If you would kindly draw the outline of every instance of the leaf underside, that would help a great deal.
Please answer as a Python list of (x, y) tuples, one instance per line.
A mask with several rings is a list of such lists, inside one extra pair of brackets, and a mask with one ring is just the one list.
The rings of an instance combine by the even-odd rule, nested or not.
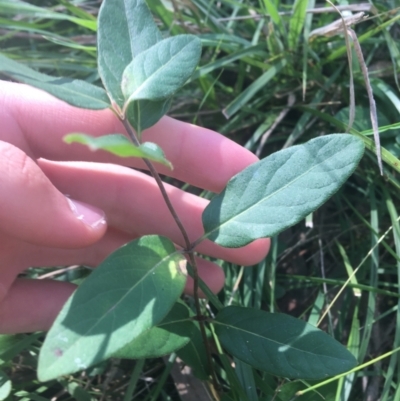
[(93, 151), (100, 150), (104, 150), (120, 157), (127, 157), (146, 158), (152, 161), (160, 163), (171, 169), (173, 168), (172, 164), (167, 160), (161, 148), (156, 143), (146, 142), (136, 147), (128, 138), (121, 134), (111, 134), (98, 137), (93, 137), (85, 134), (75, 133), (65, 135), (63, 139), (67, 144), (78, 143), (88, 146)]
[(224, 247), (241, 247), (257, 239), (276, 235), (304, 218), (319, 207), (334, 194), (354, 171), (363, 154), (364, 146), (361, 140), (348, 134), (334, 134), (314, 139), (304, 144), (279, 151), (248, 167), (230, 180), (223, 192), (213, 198), (203, 213), (202, 219), (206, 237)]

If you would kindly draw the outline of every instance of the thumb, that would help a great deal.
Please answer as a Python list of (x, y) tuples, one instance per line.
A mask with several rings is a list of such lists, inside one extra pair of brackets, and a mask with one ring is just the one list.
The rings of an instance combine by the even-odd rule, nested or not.
[(70, 248), (78, 248), (88, 246), (99, 240), (104, 234), (106, 230), (105, 212), (93, 206), (77, 201), (69, 199), (57, 190), (34, 161), (18, 148), (8, 143), (0, 141), (0, 209), (0, 231), (6, 234), (33, 244), (51, 247)]

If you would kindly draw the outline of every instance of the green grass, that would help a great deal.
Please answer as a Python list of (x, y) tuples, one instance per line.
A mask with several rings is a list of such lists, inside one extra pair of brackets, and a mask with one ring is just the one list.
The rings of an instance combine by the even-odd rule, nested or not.
[[(368, 12), (371, 18), (355, 27), (369, 71), (381, 132), (385, 177), (379, 175), (369, 119), (369, 104), (361, 71), (354, 59), (353, 68), (356, 99), (356, 120), (351, 134), (363, 137), (368, 150), (359, 167), (342, 189), (326, 204), (310, 217), (308, 226), (304, 221), (273, 239), (270, 255), (256, 267), (244, 268), (223, 263), (227, 278), (224, 290), (218, 296), (220, 302), (288, 313), (318, 325), (350, 348), (360, 364), (372, 363), (342, 378), (323, 385), (301, 396), (298, 400), (370, 400), (394, 401), (400, 398), (400, 369), (398, 352), (390, 353), (400, 347), (400, 230), (398, 213), (400, 193), (400, 102), (398, 78), (400, 73), (400, 15), (394, 0), (374, 2), (378, 14)], [(306, 40), (310, 31), (338, 19), (337, 13), (306, 13), (306, 8), (325, 7), (323, 2), (305, 1), (195, 0), (188, 2), (149, 0), (148, 4), (165, 34), (196, 33), (204, 40), (201, 66), (190, 82), (176, 97), (170, 115), (219, 131), (263, 157), (275, 151), (325, 134), (345, 131), (349, 117), (349, 69), (343, 35)], [(98, 2), (53, 0), (24, 3), (0, 0), (0, 47), (6, 55), (49, 74), (68, 76), (99, 82), (96, 70), (95, 19), (98, 9)], [(170, 373), (174, 357), (140, 362), (113, 360), (84, 373), (43, 384), (36, 381), (35, 368), (42, 335), (34, 334), (14, 338), (0, 337), (2, 368), (13, 381), (11, 400), (130, 400), (179, 400), (178, 389)], [(217, 371), (225, 392), (224, 400), (290, 401), (295, 393), (317, 384), (282, 379), (256, 371), (220, 352), (216, 357)], [(79, 271), (64, 277), (69, 280), (81, 277)]]

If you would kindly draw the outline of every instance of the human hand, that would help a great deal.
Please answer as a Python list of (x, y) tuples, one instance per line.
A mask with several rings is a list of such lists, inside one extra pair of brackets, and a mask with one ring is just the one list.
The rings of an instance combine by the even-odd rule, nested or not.
[[(184, 245), (181, 234), (169, 212), (153, 179), (139, 171), (124, 167), (144, 168), (143, 161), (136, 159), (120, 159), (102, 151), (93, 152), (78, 144), (67, 145), (62, 141), (63, 135), (73, 132), (80, 132), (96, 136), (126, 131), (110, 110), (92, 111), (74, 108), (39, 90), (23, 85), (0, 81), (0, 242), (0, 333), (9, 333), (47, 330), (75, 287), (70, 283), (48, 280), (29, 280), (16, 277), (29, 267), (80, 265), (96, 266), (110, 253), (125, 243), (143, 235), (152, 234), (164, 235), (180, 246)], [(166, 117), (143, 134), (143, 140), (158, 143), (174, 166), (172, 173), (163, 166), (157, 166), (158, 171), (193, 185), (216, 192), (223, 189), (230, 177), (257, 160), (253, 154), (226, 138), (212, 131)], [(169, 185), (165, 186), (192, 242), (203, 234), (201, 215), (208, 201)], [(195, 248), (198, 252), (241, 265), (251, 265), (262, 259), (268, 251), (270, 240), (262, 239), (239, 249), (225, 249), (207, 240)], [(224, 277), (222, 270), (214, 264), (199, 258), (198, 265), (200, 276), (215, 293), (223, 287)], [(185, 292), (191, 293), (192, 281), (189, 277)]]

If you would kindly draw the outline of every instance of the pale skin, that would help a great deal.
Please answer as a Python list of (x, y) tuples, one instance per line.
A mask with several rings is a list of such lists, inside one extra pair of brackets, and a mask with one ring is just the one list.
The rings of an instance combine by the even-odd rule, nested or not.
[[(143, 167), (142, 161), (132, 159), (120, 159), (104, 152), (92, 152), (79, 144), (69, 145), (63, 143), (62, 138), (66, 133), (79, 132), (94, 135), (123, 132), (123, 127), (110, 110), (92, 111), (75, 108), (39, 90), (20, 84), (0, 81), (0, 227), (0, 333), (28, 332), (48, 329), (65, 301), (75, 289), (73, 284), (51, 280), (29, 280), (16, 277), (30, 266), (65, 266), (81, 264), (95, 267), (111, 252), (130, 240), (148, 234), (166, 235), (178, 246), (184, 246), (181, 234), (169, 213), (153, 179), (143, 173), (123, 166)], [(201, 188), (217, 192), (221, 191), (231, 177), (258, 159), (253, 154), (230, 140), (210, 130), (165, 117), (160, 122), (144, 133), (143, 140), (159, 143), (174, 166), (173, 173), (157, 165), (158, 171)], [(167, 191), (192, 241), (202, 236), (201, 214), (208, 201), (166, 184)], [(264, 258), (269, 250), (269, 239), (263, 239), (238, 249), (224, 249), (209, 241), (202, 242), (196, 250), (203, 254), (227, 260), (239, 265), (252, 265)], [(222, 270), (212, 263), (198, 257), (199, 275), (215, 293), (223, 287), (224, 277)], [(185, 291), (190, 294), (193, 282), (189, 277)], [(76, 212), (72, 211), (68, 198), (75, 202)]]

